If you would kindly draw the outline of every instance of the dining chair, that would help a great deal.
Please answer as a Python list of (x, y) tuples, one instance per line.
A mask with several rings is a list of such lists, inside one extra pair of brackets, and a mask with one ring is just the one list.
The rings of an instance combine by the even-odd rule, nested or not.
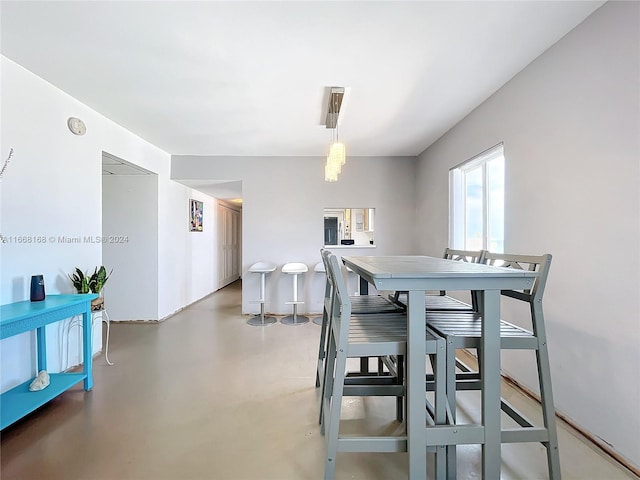
[[(350, 371), (345, 374), (346, 382), (352, 386), (359, 385), (381, 384), (379, 383), (402, 385), (404, 381), (404, 356), (386, 356), (378, 358), (378, 367), (376, 372), (370, 372), (369, 367), (369, 357), (360, 357), (360, 370)], [(316, 387), (321, 387), (321, 397), (324, 393), (325, 364), (328, 337), (327, 333), (331, 325), (331, 313), (335, 298), (335, 291), (334, 284), (327, 273), (325, 288), (325, 293), (316, 374)], [(407, 310), (380, 295), (363, 295), (361, 296), (349, 296), (352, 313), (365, 315), (372, 314), (392, 314), (403, 313)], [(396, 400), (396, 419), (401, 422), (404, 417), (404, 395), (397, 395)], [(328, 249), (321, 249), (321, 256), (327, 272), (329, 268), (328, 259), (331, 253)], [(324, 403), (320, 401), (319, 420), (322, 429), (324, 432)]]
[[(325, 480), (334, 478), (337, 452), (407, 452), (407, 435), (345, 435), (340, 433), (340, 420), (343, 396), (397, 396), (406, 394), (404, 383), (349, 384), (346, 374), (347, 359), (371, 356), (378, 357), (390, 356), (397, 358), (404, 357), (407, 350), (407, 318), (405, 312), (382, 314), (352, 314), (352, 299), (348, 295), (343, 275), (335, 255), (328, 253), (326, 257), (327, 274), (334, 295), (324, 300), (329, 314), (327, 352), (325, 367), (322, 398), (323, 408), (327, 418), (321, 425), (321, 431), (325, 434), (327, 446), (325, 466)], [(432, 424), (444, 424), (446, 420), (445, 342), (430, 329), (426, 329), (426, 348), (435, 372), (436, 391), (434, 400)], [(443, 478), (446, 467), (445, 447), (435, 447), (437, 478)]]
[[(357, 314), (380, 314), (404, 312), (406, 308), (380, 295), (359, 295), (355, 296), (350, 296), (352, 313)], [(316, 387), (320, 387), (322, 382), (324, 361), (326, 354), (327, 331), (329, 327), (329, 318), (330, 310), (327, 310), (327, 299), (331, 298), (333, 291), (333, 287), (327, 274), (325, 285), (324, 302), (323, 314), (320, 323), (321, 329), (318, 353), (316, 381)], [(321, 249), (320, 252), (325, 272), (328, 272), (327, 259), (331, 252), (326, 249)], [(365, 375), (368, 371), (368, 358), (363, 358), (361, 362), (360, 375)], [(379, 360), (378, 365), (378, 374), (382, 374), (382, 365), (385, 360)], [(365, 362), (367, 367), (365, 372)]]
[[(369, 369), (369, 357), (359, 357), (360, 363), (360, 370), (351, 370), (345, 374), (345, 382), (352, 387), (359, 385), (381, 384), (390, 385), (404, 385), (404, 355), (386, 355), (378, 358), (378, 370), (372, 373)], [(323, 324), (318, 353), (318, 362), (316, 372), (316, 387), (320, 388), (321, 398), (324, 393), (325, 386), (324, 381), (327, 366), (326, 361), (328, 337), (327, 333), (331, 326), (331, 313), (334, 300), (333, 294), (334, 290), (329, 279), (326, 287), (322, 320)], [(404, 392), (396, 396), (396, 420), (402, 422), (404, 418), (405, 406)], [(374, 314), (379, 315), (404, 313), (404, 310), (395, 310), (375, 312), (368, 308), (362, 315)], [(324, 403), (320, 401), (320, 408), (318, 420), (324, 433)], [(350, 300), (361, 299), (358, 297), (349, 296)], [(353, 314), (353, 302), (351, 306)]]
[[(503, 320), (500, 321), (500, 349), (534, 350), (539, 383), (543, 423), (543, 427), (539, 428), (505, 400), (501, 399), (501, 409), (518, 424), (520, 428), (502, 428), (502, 443), (541, 442), (546, 448), (549, 476), (553, 479), (560, 479), (561, 475), (547, 342), (542, 305), (543, 296), (552, 258), (550, 254), (536, 256), (526, 255), (500, 254), (485, 252), (483, 262), (489, 265), (539, 272), (531, 289), (522, 291), (502, 290), (502, 295), (528, 304), (530, 312), (531, 331)], [(456, 349), (480, 349), (482, 321), (481, 304), (479, 312), (459, 311), (426, 311), (427, 326), (446, 339), (448, 378), (447, 393), (452, 412), (452, 420), (455, 421), (455, 396), (457, 390), (479, 390), (482, 372), (481, 363), (477, 372), (465, 371), (455, 374), (455, 363)], [(449, 450), (448, 457), (450, 464), (449, 471), (455, 468), (455, 450)]]

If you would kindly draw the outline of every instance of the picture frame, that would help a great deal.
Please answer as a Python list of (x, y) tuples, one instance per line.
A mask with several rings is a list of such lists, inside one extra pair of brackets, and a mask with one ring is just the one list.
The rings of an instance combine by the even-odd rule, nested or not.
[(194, 199), (190, 199), (189, 210), (189, 230), (192, 232), (203, 232), (203, 202)]

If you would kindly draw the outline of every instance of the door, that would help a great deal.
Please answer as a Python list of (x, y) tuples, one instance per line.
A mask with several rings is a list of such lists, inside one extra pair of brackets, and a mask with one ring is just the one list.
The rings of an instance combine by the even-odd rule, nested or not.
[(221, 203), (218, 203), (217, 211), (218, 237), (218, 275), (219, 283), (218, 288), (221, 288), (235, 281), (240, 278), (241, 226), (241, 211), (229, 207)]

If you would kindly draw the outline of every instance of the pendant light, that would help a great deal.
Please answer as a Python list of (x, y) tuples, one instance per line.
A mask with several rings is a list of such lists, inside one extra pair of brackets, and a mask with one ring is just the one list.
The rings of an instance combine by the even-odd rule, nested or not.
[(325, 168), (325, 181), (332, 182), (337, 181), (339, 173), (341, 173), (342, 167), (346, 162), (346, 149), (344, 143), (340, 142), (338, 131), (338, 118), (344, 94), (344, 87), (332, 87), (330, 93), (327, 113), (326, 128), (332, 130), (330, 150), (327, 156)]

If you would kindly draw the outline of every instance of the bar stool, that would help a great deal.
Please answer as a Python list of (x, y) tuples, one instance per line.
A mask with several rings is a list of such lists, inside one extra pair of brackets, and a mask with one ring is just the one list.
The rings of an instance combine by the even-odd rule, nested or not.
[(260, 314), (253, 317), (248, 320), (247, 323), (252, 326), (265, 326), (273, 324), (277, 322), (277, 319), (273, 317), (265, 317), (264, 313), (265, 297), (266, 288), (265, 287), (265, 281), (267, 273), (271, 273), (277, 268), (275, 264), (270, 262), (258, 262), (250, 266), (248, 271), (251, 273), (259, 273), (261, 278), (260, 291), (260, 300), (251, 302), (252, 303), (260, 303)]
[(293, 314), (285, 317), (281, 321), (284, 325), (297, 326), (309, 322), (309, 318), (305, 316), (299, 316), (297, 313), (297, 308), (298, 304), (303, 304), (304, 302), (298, 300), (298, 292), (297, 279), (299, 275), (307, 272), (308, 268), (306, 264), (295, 262), (287, 263), (282, 267), (282, 273), (292, 275), (293, 281), (293, 301), (287, 302), (285, 303), (293, 305)]
[[(318, 262), (314, 267), (314, 272), (326, 274), (326, 269), (324, 265), (324, 262)], [(315, 317), (312, 321), (314, 324), (322, 326), (323, 320), (323, 316), (318, 316), (320, 317)]]

